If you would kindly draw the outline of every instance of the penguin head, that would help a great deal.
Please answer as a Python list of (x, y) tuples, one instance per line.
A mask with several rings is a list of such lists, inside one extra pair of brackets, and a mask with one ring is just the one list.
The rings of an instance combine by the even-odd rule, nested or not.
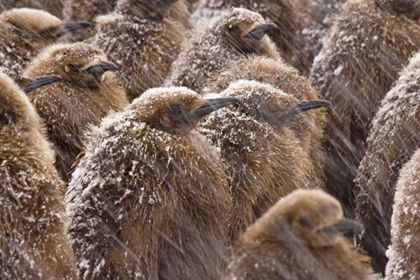
[(195, 92), (184, 87), (175, 87), (171, 88), (158, 88), (150, 89), (145, 92), (138, 98), (133, 101), (143, 121), (147, 123), (153, 128), (174, 134), (186, 135), (194, 128), (203, 117), (219, 109), (238, 102), (237, 98), (227, 98), (205, 99)]
[(55, 42), (61, 37), (69, 32), (71, 32), (83, 28), (91, 27), (91, 24), (86, 22), (75, 22), (63, 23), (61, 20), (49, 13), (41, 10), (26, 8), (18, 8), (3, 12), (0, 16), (0, 20), (8, 32), (8, 35), (18, 39), (36, 47), (43, 47)]
[(177, 0), (156, 0), (152, 1), (148, 0), (121, 0), (117, 2), (116, 10), (124, 13), (129, 14), (143, 18), (155, 20), (161, 20), (167, 16), (173, 4), (177, 2)]
[(284, 240), (284, 231), (280, 230), (280, 225), (287, 225), (290, 231), (292, 238), (288, 237), (288, 242), (295, 243), (315, 248), (319, 248), (333, 246), (338, 243), (342, 237), (342, 233), (348, 231), (360, 231), (364, 228), (357, 222), (344, 218), (342, 208), (339, 202), (334, 198), (328, 194), (320, 190), (305, 190), (301, 189), (293, 192), (279, 201), (263, 215), (259, 223), (261, 224), (260, 231), (270, 235), (275, 239), (277, 238)]
[(329, 106), (330, 102), (323, 100), (318, 100), (300, 101), (292, 95), (288, 94), (283, 91), (268, 84), (255, 81), (243, 80), (239, 80), (232, 83), (221, 94), (222, 97), (235, 97), (240, 100), (238, 107), (242, 112), (255, 118), (269, 123), (274, 126), (281, 127), (290, 119), (295, 116), (306, 111), (322, 107)]
[(57, 75), (61, 76), (63, 80), (81, 88), (97, 88), (105, 79), (109, 78), (108, 71), (114, 71), (118, 69), (116, 65), (108, 61), (106, 56), (103, 51), (89, 44), (80, 42), (72, 44), (59, 44), (53, 45), (47, 48), (32, 61), (25, 71), (24, 76), (29, 76), (31, 77), (45, 75)]
[(406, 17), (416, 21), (420, 18), (420, 1), (418, 0), (375, 0), (375, 4), (382, 9), (388, 13), (392, 15), (401, 15), (406, 16)]
[(263, 40), (265, 35), (271, 30), (278, 27), (273, 23), (267, 23), (261, 15), (243, 8), (232, 8), (222, 14), (218, 20), (215, 23), (216, 32), (221, 36), (226, 44), (233, 47), (240, 52), (249, 53), (259, 53), (263, 46)]

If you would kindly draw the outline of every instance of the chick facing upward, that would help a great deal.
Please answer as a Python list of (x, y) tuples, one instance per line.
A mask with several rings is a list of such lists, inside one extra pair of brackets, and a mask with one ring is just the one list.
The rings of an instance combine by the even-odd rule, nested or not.
[(49, 140), (53, 143), (53, 147), (56, 153), (56, 165), (63, 179), (67, 180), (69, 172), (76, 157), (82, 150), (84, 133), (88, 125), (98, 124), (100, 119), (112, 111), (121, 111), (128, 103), (124, 89), (119, 81), (111, 71), (117, 69), (115, 65), (109, 62), (105, 54), (100, 50), (90, 45), (83, 43), (57, 44), (46, 49), (32, 61), (25, 71), (24, 77), (29, 78), (38, 76), (55, 74), (61, 76), (62, 80), (56, 83), (34, 91), (28, 95), (47, 127)]
[(290, 280), (307, 279), (366, 279), (369, 272), (368, 258), (354, 250), (341, 234), (343, 232), (362, 229), (361, 225), (356, 222), (343, 218), (343, 212), (341, 206), (337, 200), (320, 190), (297, 190), (279, 201), (272, 207), (243, 234), (238, 247), (223, 279), (286, 279)]
[(13, 79), (18, 80), (22, 74), (24, 68), (34, 56), (36, 56), (41, 49), (57, 41), (60, 37), (69, 32), (82, 28), (89, 27), (90, 24), (83, 22), (76, 22), (64, 23), (56, 17), (44, 11), (40, 10), (25, 8), (14, 9), (4, 12), (0, 16), (0, 50), (6, 57), (0, 64), (2, 71), (10, 75)]
[(242, 8), (234, 8), (226, 11), (212, 21), (203, 29), (201, 25), (195, 29), (195, 33), (172, 66), (171, 72), (163, 85), (170, 85), (185, 86), (192, 89), (199, 90), (206, 85), (210, 76), (214, 73), (233, 63), (237, 60), (249, 54), (265, 55), (277, 59), (281, 59), (269, 37), (263, 35), (276, 26), (271, 23), (267, 23), (261, 15)]
[[(141, 274), (144, 279), (217, 279), (225, 265), (226, 251), (225, 225), (231, 201), (227, 184), (218, 153), (203, 137), (193, 129), (197, 121), (206, 114), (238, 101), (234, 98), (204, 100), (196, 93), (186, 88), (155, 88), (147, 91), (122, 112), (114, 114), (104, 119), (100, 126), (90, 133), (84, 156), (80, 160), (69, 186), (67, 197), (69, 215), (72, 220), (69, 229), (81, 275), (84, 279), (125, 278), (131, 279)], [(101, 270), (96, 269), (97, 265), (101, 265)]]

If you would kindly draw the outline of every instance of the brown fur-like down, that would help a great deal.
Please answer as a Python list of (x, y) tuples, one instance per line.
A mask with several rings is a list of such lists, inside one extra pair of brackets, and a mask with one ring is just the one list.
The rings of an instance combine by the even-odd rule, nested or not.
[[(398, 76), (398, 71), (407, 63), (409, 58), (420, 48), (420, 26), (415, 22), (403, 16), (397, 16), (391, 15), (376, 6), (373, 0), (349, 0), (343, 6), (340, 12), (335, 18), (331, 28), (325, 38), (323, 48), (315, 60), (310, 79), (323, 97), (332, 103), (332, 109), (327, 118), (327, 124), (324, 134), (324, 144), (326, 155), (325, 165), (326, 181), (328, 191), (340, 200), (343, 205), (346, 216), (354, 217), (354, 180), (360, 160), (363, 155), (368, 126), (377, 110), (379, 103)], [(377, 267), (374, 258), (373, 263), (375, 270)]]
[(58, 40), (57, 34), (65, 25), (60, 19), (44, 11), (25, 8), (13, 9), (0, 14), (0, 52), (2, 55), (0, 62), (0, 70), (12, 77), (15, 81), (19, 81), (25, 67), (38, 53), (41, 49)]
[[(313, 178), (315, 172), (310, 157), (309, 149), (304, 149), (293, 131), (286, 124), (289, 120), (287, 113), (299, 103), (298, 99), (270, 85), (253, 81), (240, 80), (232, 84), (219, 95), (226, 97), (235, 97), (241, 100), (239, 105), (219, 110), (207, 118), (199, 127), (199, 131), (208, 137), (221, 151), (222, 160), (226, 167), (232, 193), (233, 205), (231, 216), (228, 223), (229, 227), (230, 243), (234, 244), (241, 233), (266, 211), (280, 198), (301, 187), (313, 187), (312, 182), (318, 180)], [(299, 115), (293, 118), (299, 119)]]
[(34, 59), (25, 71), (25, 78), (55, 74), (62, 76), (62, 81), (37, 89), (29, 94), (29, 98), (44, 121), (46, 125), (49, 139), (52, 143), (56, 156), (56, 167), (64, 180), (68, 181), (69, 173), (77, 155), (82, 151), (84, 134), (87, 126), (99, 124), (100, 120), (112, 111), (121, 111), (128, 103), (123, 86), (112, 72), (103, 72), (97, 75), (86, 73), (88, 69), (108, 62), (106, 55), (100, 50), (90, 45), (83, 43), (75, 43), (73, 44), (57, 44), (46, 49)]
[[(107, 14), (112, 12), (117, 4), (117, 0), (65, 0), (63, 10), (64, 20), (71, 21), (69, 20), (88, 21), (92, 21), (98, 16)], [(174, 3), (169, 12), (169, 17), (180, 23), (187, 30), (191, 29), (190, 14), (188, 10), (188, 7), (184, 0), (179, 0)], [(82, 32), (72, 33), (66, 38), (72, 41), (81, 41), (95, 35), (95, 29), (87, 29)], [(152, 5), (151, 10), (153, 7), (153, 3)]]
[(119, 0), (114, 13), (104, 16), (97, 17), (97, 33), (92, 43), (105, 51), (111, 60), (116, 62), (120, 66), (119, 77), (123, 82), (127, 90), (128, 96), (131, 101), (140, 95), (149, 88), (160, 87), (169, 72), (172, 64), (181, 50), (182, 45), (186, 37), (181, 27), (168, 17), (168, 13), (171, 8), (171, 3), (161, 3), (164, 1), (155, 1), (151, 6), (150, 1), (142, 0)]
[(368, 264), (369, 258), (353, 249), (348, 241), (344, 239), (338, 231), (334, 231), (335, 226), (339, 226), (343, 221), (343, 214), (341, 206), (338, 201), (329, 195), (319, 190), (297, 190), (279, 201), (272, 207), (241, 236), (239, 247), (237, 249), (222, 280), (232, 280), (236, 279), (247, 280), (265, 279), (270, 280), (296, 280), (309, 279), (324, 280), (328, 279), (341, 280), (358, 280), (367, 279), (370, 269)]
[(396, 185), (392, 218), (391, 225), (391, 245), (387, 252), (389, 259), (386, 269), (385, 280), (406, 280), (419, 279), (420, 275), (419, 249), (420, 243), (420, 225), (419, 212), (420, 190), (420, 150), (417, 150), (409, 161), (402, 169)]
[[(300, 76), (297, 70), (277, 60), (263, 57), (254, 57), (252, 56), (245, 59), (239, 60), (219, 73), (212, 76), (208, 85), (202, 92), (203, 94), (220, 92), (227, 88), (229, 84), (240, 79), (257, 81), (270, 84), (299, 100), (304, 100), (319, 99), (319, 95), (306, 78)], [(323, 158), (323, 153), (321, 145), (322, 132), (325, 124), (325, 110), (312, 110), (303, 114), (292, 122), (287, 123), (286, 126), (290, 127), (297, 136), (300, 141), (301, 145), (305, 150), (310, 151), (310, 154), (314, 168), (315, 174), (311, 175), (312, 181), (314, 187), (324, 187)]]
[(26, 96), (8, 76), (0, 72), (0, 279), (77, 279), (77, 271), (72, 250), (67, 239), (64, 225), (66, 221), (64, 205), (64, 196), (65, 186), (59, 177), (54, 167), (54, 156), (45, 137), (45, 130), (35, 110)]
[(410, 61), (409, 65), (403, 70), (398, 80), (382, 101), (378, 111), (372, 122), (372, 126), (367, 139), (366, 152), (360, 164), (355, 182), (358, 193), (356, 200), (356, 212), (365, 225), (365, 231), (362, 237), (362, 245), (367, 248), (379, 260), (385, 265), (386, 261), (385, 253), (390, 243), (390, 226), (395, 185), (401, 168), (411, 157), (420, 146), (420, 125), (419, 121), (420, 111), (420, 53), (417, 53)]
[(195, 30), (190, 40), (172, 66), (171, 72), (164, 84), (167, 86), (185, 86), (194, 90), (199, 90), (206, 85), (210, 76), (249, 54), (265, 55), (276, 59), (280, 59), (279, 55), (274, 45), (268, 37), (264, 35), (260, 40), (245, 37), (255, 29), (267, 23), (261, 15), (242, 8), (234, 8), (226, 11), (205, 26), (198, 26)]
[(216, 16), (225, 10), (234, 7), (238, 7), (245, 8), (257, 13), (261, 14), (263, 18), (276, 24), (278, 28), (270, 31), (269, 35), (279, 50), (281, 57), (285, 59), (287, 62), (301, 70), (300, 65), (298, 52), (299, 50), (299, 43), (301, 39), (300, 31), (301, 29), (301, 23), (298, 18), (298, 11), (296, 7), (297, 0), (213, 0), (202, 0), (193, 15), (193, 20), (198, 21), (203, 18), (207, 17)]
[(87, 279), (218, 279), (226, 263), (225, 234), (225, 225), (231, 201), (220, 157), (204, 137), (194, 130), (198, 119), (188, 120), (189, 116), (209, 103), (187, 88), (158, 88), (148, 90), (121, 113), (109, 116), (90, 134), (85, 153), (78, 163), (66, 196), (68, 214), (71, 219), (69, 230), (81, 277)]
[(43, 10), (52, 14), (60, 18), (62, 18), (63, 1), (64, 2), (68, 0), (2, 0), (0, 4), (0, 12), (1, 12), (15, 8), (27, 8)]

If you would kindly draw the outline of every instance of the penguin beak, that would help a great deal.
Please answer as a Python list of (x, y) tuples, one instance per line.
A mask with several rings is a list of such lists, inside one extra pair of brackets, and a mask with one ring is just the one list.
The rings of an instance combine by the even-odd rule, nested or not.
[(58, 31), (55, 35), (58, 39), (59, 38), (72, 31), (84, 28), (87, 28), (92, 26), (92, 24), (88, 22), (69, 22), (64, 25), (64, 27), (59, 30)]
[(268, 24), (263, 24), (255, 28), (243, 37), (249, 39), (261, 40), (265, 34), (266, 35), (270, 30), (275, 29), (278, 27), (273, 23), (266, 23)]
[(208, 102), (204, 105), (199, 108), (194, 112), (189, 115), (188, 114), (188, 119), (193, 119), (200, 118), (211, 113), (212, 112), (217, 110), (239, 102), (239, 99), (235, 98), (217, 98), (215, 99), (207, 99)]
[(83, 72), (91, 75), (100, 77), (101, 76), (107, 71), (114, 71), (118, 70), (118, 67), (114, 64), (110, 62), (101, 62), (100, 64), (94, 65), (84, 70)]
[(363, 226), (359, 222), (352, 220), (344, 218), (341, 221), (331, 226), (322, 229), (322, 232), (333, 235), (338, 233), (351, 231), (360, 232), (364, 230)]
[(329, 101), (325, 100), (306, 100), (308, 101), (304, 101), (292, 108), (287, 114), (288, 117), (292, 117), (303, 112), (314, 109), (324, 107), (330, 106), (331, 104)]
[(37, 77), (31, 80), (26, 86), (23, 91), (27, 94), (32, 91), (43, 86), (53, 83), (62, 79), (61, 76), (57, 75), (50, 75), (48, 76), (43, 76)]

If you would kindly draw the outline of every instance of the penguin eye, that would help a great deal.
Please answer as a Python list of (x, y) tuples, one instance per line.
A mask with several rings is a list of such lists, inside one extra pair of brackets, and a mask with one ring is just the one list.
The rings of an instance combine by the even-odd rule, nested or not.
[(182, 108), (177, 106), (178, 107), (174, 107), (170, 109), (169, 114), (173, 117), (178, 118), (183, 116), (184, 114), (184, 110), (183, 112)]
[(311, 228), (315, 227), (316, 224), (310, 219), (306, 217), (301, 217), (299, 221), (300, 224), (305, 227)]

